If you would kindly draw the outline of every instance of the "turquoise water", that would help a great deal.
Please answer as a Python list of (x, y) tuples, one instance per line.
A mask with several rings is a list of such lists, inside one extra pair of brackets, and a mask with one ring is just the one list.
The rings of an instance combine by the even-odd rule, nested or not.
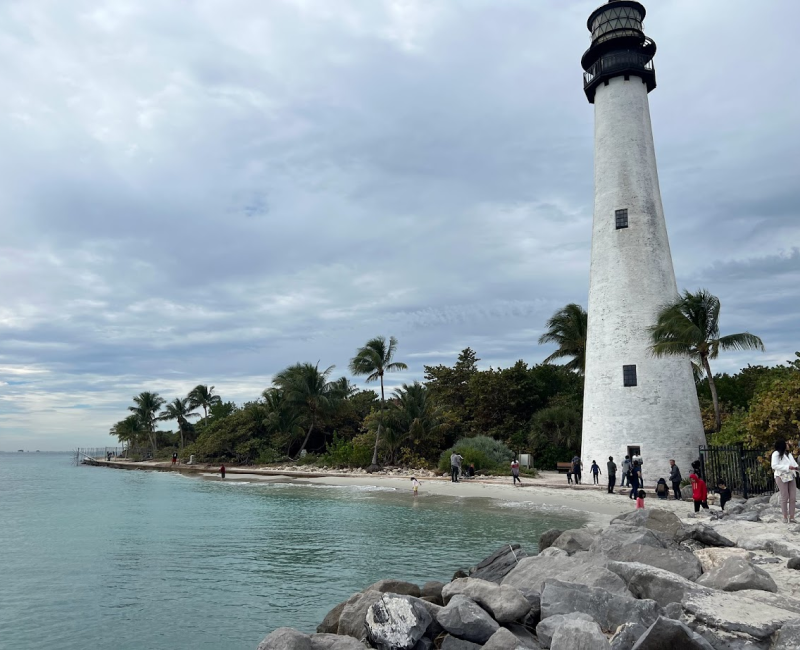
[(331, 607), (379, 578), (394, 577), (422, 583), (430, 579), (449, 580), (456, 569), (474, 564), (507, 542), (519, 542), (532, 553), (540, 533), (549, 527), (582, 525), (577, 513), (538, 510), (517, 504), (507, 505), (492, 500), (426, 496), (414, 500), (407, 492), (210, 480), (170, 473), (114, 470), (73, 465), (70, 455), (32, 454), (0, 454), (0, 646), (10, 648), (56, 647), (60, 650), (82, 649), (153, 650), (201, 649), (252, 650), (269, 631), (284, 624), (312, 632)]

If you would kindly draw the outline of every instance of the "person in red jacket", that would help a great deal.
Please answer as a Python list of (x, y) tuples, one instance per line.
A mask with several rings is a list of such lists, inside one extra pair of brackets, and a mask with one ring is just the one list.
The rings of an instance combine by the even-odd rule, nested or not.
[(224, 479), (225, 478), (225, 474), (226, 470), (224, 464), (222, 464), (219, 470), (222, 479)]
[(709, 509), (707, 502), (707, 487), (705, 481), (693, 472), (689, 477), (691, 483), (693, 495), (694, 509), (695, 513), (699, 512), (701, 506), (705, 509)]

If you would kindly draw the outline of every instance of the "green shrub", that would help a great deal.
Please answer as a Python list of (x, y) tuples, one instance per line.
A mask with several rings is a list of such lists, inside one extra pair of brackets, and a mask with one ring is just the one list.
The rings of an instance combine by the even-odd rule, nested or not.
[(332, 467), (366, 467), (370, 465), (372, 457), (372, 450), (371, 445), (366, 445), (357, 437), (352, 440), (346, 440), (335, 435), (333, 440), (328, 446), (326, 453), (320, 457), (320, 463)]
[(439, 471), (445, 473), (450, 471), (450, 456), (455, 451), (463, 456), (462, 468), (474, 463), (475, 471), (505, 472), (514, 456), (513, 452), (503, 443), (487, 436), (476, 436), (471, 438), (463, 438), (455, 443), (451, 449), (446, 450), (441, 454), (438, 466)]

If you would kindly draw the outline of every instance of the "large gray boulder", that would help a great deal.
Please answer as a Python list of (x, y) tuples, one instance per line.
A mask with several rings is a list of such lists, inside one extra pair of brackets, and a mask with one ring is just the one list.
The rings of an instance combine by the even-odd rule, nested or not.
[(475, 602), (461, 595), (455, 595), (450, 602), (437, 613), (437, 621), (450, 634), (475, 643), (484, 644), (497, 630), (500, 625)]
[(665, 544), (660, 535), (642, 526), (631, 526), (623, 524), (618, 524), (607, 528), (595, 536), (589, 549), (591, 553), (604, 555), (632, 544), (644, 545), (659, 549), (665, 548), (669, 543)]
[(517, 588), (506, 585), (499, 585), (495, 583), (475, 578), (465, 578), (453, 581), (444, 587), (442, 591), (443, 601), (447, 604), (453, 596), (458, 595), (466, 596), (480, 605), (499, 623), (510, 623), (521, 619), (531, 610), (531, 604)]
[(527, 557), (527, 553), (521, 548), (519, 544), (507, 544), (488, 557), (481, 561), (469, 575), (471, 577), (498, 583), (513, 569), (517, 566), (521, 559)]
[(257, 650), (364, 650), (364, 645), (352, 637), (329, 634), (320, 634), (308, 635), (291, 628), (283, 627), (275, 630), (271, 633), (258, 645)]
[(714, 650), (713, 646), (701, 636), (693, 631), (683, 622), (661, 617), (650, 627), (634, 646), (632, 650)]
[(538, 552), (540, 553), (544, 550), (550, 547), (557, 538), (564, 532), (560, 529), (553, 528), (545, 531), (540, 537), (538, 547)]
[(783, 625), (779, 632), (775, 636), (774, 641), (773, 650), (797, 650), (800, 646), (800, 618)]
[(702, 523), (698, 523), (691, 526), (685, 526), (677, 533), (675, 537), (678, 542), (688, 539), (693, 539), (707, 546), (730, 547), (737, 546), (734, 542), (718, 533), (711, 527)]
[(600, 531), (597, 529), (581, 528), (583, 529), (572, 529), (564, 531), (552, 544), (552, 547), (559, 548), (565, 551), (570, 555), (580, 551), (587, 551), (591, 546), (595, 538)]
[(420, 591), (420, 597), (425, 598), (439, 605), (443, 605), (442, 592), (445, 583), (438, 581), (429, 581), (423, 585)]
[(781, 537), (776, 534), (764, 534), (760, 535), (747, 535), (737, 539), (736, 546), (743, 549), (751, 551), (760, 550), (771, 552), (773, 551), (773, 545), (775, 541), (780, 541)]
[(517, 639), (518, 644), (527, 649), (534, 650), (540, 650), (541, 646), (537, 638), (531, 633), (531, 629), (535, 630), (535, 625), (531, 628), (521, 625), (512, 623), (505, 626)]
[(633, 623), (626, 623), (618, 628), (610, 640), (611, 650), (631, 650), (640, 637), (646, 632), (647, 628), (639, 624)]
[(521, 560), (518, 566), (504, 578), (502, 584), (512, 586), (522, 590), (527, 589), (541, 591), (545, 580), (554, 578), (567, 582), (571, 582), (592, 587), (601, 587), (613, 593), (624, 595), (629, 593), (625, 584), (618, 576), (602, 566), (577, 556), (565, 557), (549, 557), (533, 556)]
[(667, 510), (656, 508), (649, 508), (645, 509), (635, 510), (612, 519), (611, 524), (620, 524), (630, 526), (640, 526), (665, 535), (670, 538), (674, 538), (676, 534), (682, 528), (682, 524), (679, 518), (672, 512)]
[(636, 598), (653, 600), (663, 607), (671, 603), (680, 603), (687, 594), (697, 591), (708, 591), (708, 589), (699, 586), (695, 583), (671, 572), (639, 563), (623, 562), (608, 562), (608, 569), (613, 572), (623, 580), (629, 590)]
[(611, 648), (608, 641), (597, 623), (571, 619), (558, 628), (553, 635), (550, 646), (551, 650), (602, 650)]
[(339, 618), (337, 634), (350, 636), (362, 641), (366, 639), (366, 630), (365, 623), (367, 610), (376, 602), (380, 600), (383, 594), (377, 591), (367, 591), (354, 594), (347, 600)]
[(483, 650), (526, 650), (513, 633), (506, 629), (501, 627), (490, 638), (483, 646)]
[(343, 601), (330, 610), (321, 623), (317, 626), (316, 631), (318, 633), (329, 633), (336, 634), (338, 631), (339, 619), (347, 601)]
[(778, 589), (776, 584), (770, 575), (759, 567), (740, 557), (730, 557), (717, 567), (704, 574), (697, 580), (697, 584), (711, 588), (726, 591), (755, 590), (766, 591), (776, 593)]
[(404, 595), (392, 594), (384, 594), (383, 598), (374, 603), (367, 611), (365, 621), (368, 639), (380, 650), (411, 650), (423, 636), (431, 622), (432, 618), (428, 611), (419, 599)]
[(568, 615), (555, 615), (541, 621), (536, 627), (536, 635), (539, 642), (543, 648), (550, 648), (552, 638), (557, 629), (569, 620), (581, 620), (589, 622), (594, 622), (591, 616), (579, 612)]
[(796, 558), (800, 557), (800, 546), (783, 540), (782, 538), (777, 540), (773, 541), (771, 550), (776, 555), (788, 558)]
[(390, 579), (383, 579), (371, 585), (362, 591), (377, 591), (383, 593), (392, 593), (400, 595), (407, 595), (417, 597), (421, 597), (421, 591), (418, 585), (405, 581)]
[(750, 598), (742, 597), (735, 593), (708, 590), (704, 592), (695, 592), (687, 594), (682, 601), (684, 612), (708, 627), (735, 634), (742, 633), (756, 638), (766, 640), (786, 623), (797, 618), (796, 613), (774, 607)]
[(636, 562), (669, 571), (689, 580), (696, 580), (702, 573), (702, 567), (699, 560), (693, 553), (675, 548), (656, 548), (652, 546), (639, 544), (631, 544), (626, 546), (608, 550), (605, 555), (609, 560), (631, 562)]
[(576, 612), (584, 613), (592, 617), (605, 632), (613, 632), (620, 626), (628, 622), (637, 623), (647, 628), (663, 614), (662, 607), (653, 600), (639, 600), (631, 597), (613, 594), (601, 588), (583, 586), (551, 579), (546, 581), (541, 597), (541, 614), (543, 619), (556, 615), (569, 615)]
[(445, 636), (441, 646), (441, 650), (479, 650), (484, 646), (462, 639), (450, 635)]

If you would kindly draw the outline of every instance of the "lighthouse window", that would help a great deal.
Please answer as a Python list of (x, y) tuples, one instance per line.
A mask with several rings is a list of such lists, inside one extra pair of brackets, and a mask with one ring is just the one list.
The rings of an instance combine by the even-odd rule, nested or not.
[(625, 387), (632, 387), (637, 386), (637, 378), (636, 365), (623, 365), (623, 383)]
[(622, 229), (628, 227), (628, 209), (620, 209), (615, 211), (616, 229)]

